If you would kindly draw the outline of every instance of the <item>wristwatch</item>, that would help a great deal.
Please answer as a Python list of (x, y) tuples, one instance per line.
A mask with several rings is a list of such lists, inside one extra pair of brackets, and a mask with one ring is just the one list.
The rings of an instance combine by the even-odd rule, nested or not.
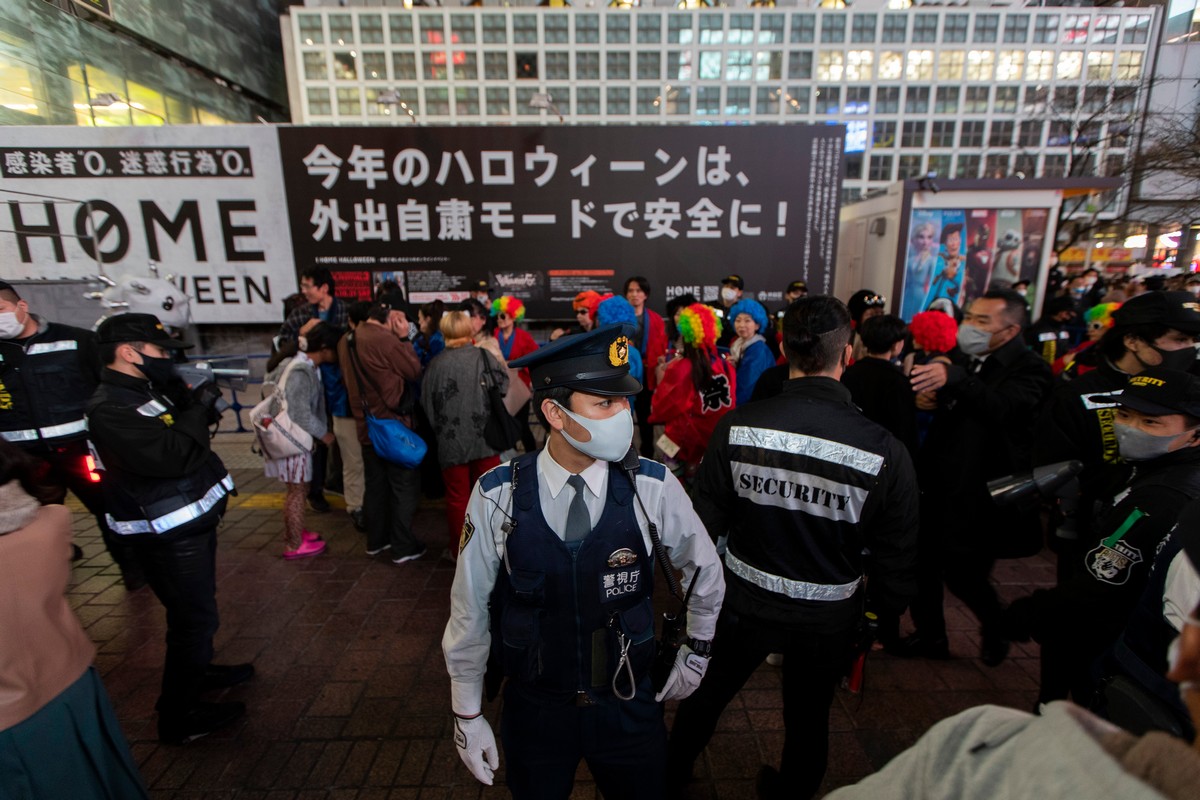
[(712, 640), (700, 640), (689, 637), (686, 644), (695, 654), (708, 659), (711, 656)]

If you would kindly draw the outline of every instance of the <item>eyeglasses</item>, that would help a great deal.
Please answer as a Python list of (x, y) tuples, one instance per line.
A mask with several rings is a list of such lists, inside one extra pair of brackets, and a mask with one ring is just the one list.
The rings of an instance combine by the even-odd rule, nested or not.
[(583, 315), (588, 315), (589, 311), (585, 308), (580, 308), (575, 310), (576, 316)]

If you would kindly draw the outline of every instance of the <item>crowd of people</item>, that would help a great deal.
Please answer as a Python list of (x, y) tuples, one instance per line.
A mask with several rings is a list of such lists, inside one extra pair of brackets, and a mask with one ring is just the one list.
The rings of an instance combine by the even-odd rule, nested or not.
[[(680, 796), (724, 709), (764, 659), (781, 666), (785, 732), (781, 760), (758, 773), (759, 797), (812, 797), (827, 770), (829, 705), (851, 659), (874, 647), (904, 658), (949, 659), (944, 590), (958, 596), (979, 623), (979, 660), (993, 668), (1006, 660), (1013, 640), (1041, 644), (1039, 711), (1057, 737), (1098, 738), (1099, 714), (1139, 732), (1152, 727), (1189, 739), (1195, 735), (1189, 681), (1200, 680), (1200, 640), (1188, 634), (1200, 609), (1200, 278), (1103, 283), (1092, 270), (1048, 288), (1042, 318), (1030, 325), (1028, 299), (1017, 287), (989, 288), (960, 308), (937, 292), (911, 321), (888, 313), (888, 298), (866, 288), (841, 302), (793, 281), (773, 312), (749, 295), (742, 275), (727, 275), (711, 304), (686, 294), (659, 305), (646, 277), (628, 277), (620, 294), (579, 293), (572, 304), (576, 323), (552, 331), (541, 346), (524, 326), (525, 304), (480, 285), (466, 301), (410, 307), (398, 286), (383, 284), (369, 302), (345, 302), (328, 270), (311, 269), (275, 338), (256, 424), (295, 445), (275, 453), (263, 435), (264, 471), (283, 485), (279, 556), (290, 561), (322, 556), (327, 544), (306, 517), (331, 511), (325, 492), (338, 489), (367, 556), (402, 566), (425, 556), (428, 541), (412, 525), (421, 496), (445, 498), (444, 557), (457, 562), (444, 645), (459, 754), (478, 781), (492, 783), (500, 752), (482, 706), (505, 686), (501, 733), (509, 788), (516, 797), (567, 797), (582, 758), (607, 797)], [(71, 558), (59, 503), (68, 487), (86, 503), (131, 591), (147, 583), (168, 612), (167, 652), (158, 707), (160, 740), (178, 745), (228, 725), (246, 713), (243, 704), (206, 702), (203, 694), (253, 678), (253, 664), (214, 665), (216, 532), (234, 482), (211, 447), (208, 427), (220, 417), (220, 391), (211, 383), (189, 388), (172, 371), (183, 344), (150, 315), (124, 314), (105, 320), (94, 334), (40, 320), (9, 284), (0, 283), (0, 338), (5, 404), (0, 406), (0, 550), (37, 564), (39, 612), (10, 616), (0, 636), (44, 626), (56, 631), (40, 672), (25, 655), (2, 662), (0, 737), (35, 754), (60, 723), (82, 732), (71, 757), (102, 768), (110, 796), (145, 796), (75, 618), (59, 602)], [(997, 560), (1033, 555), (1048, 545), (1058, 557), (1057, 585), (1004, 604), (990, 577)], [(937, 757), (1004, 726), (1035, 742), (1047, 728), (1022, 717), (980, 713), (943, 723), (917, 745)], [(655, 648), (654, 581), (687, 607), (677, 640)], [(927, 780), (905, 754), (891, 766), (893, 795)], [(1001, 480), (1035, 489), (1010, 502), (994, 493)], [(4, 587), (10, 598), (33, 589), (20, 569)], [(663, 722), (662, 701), (682, 700), (670, 735)], [(1172, 797), (1171, 788), (1140, 772), (1134, 781)], [(89, 698), (87, 720), (62, 721), (82, 707), (75, 695)], [(1123, 763), (1106, 739), (1096, 756)], [(846, 797), (885, 786), (874, 778)]]

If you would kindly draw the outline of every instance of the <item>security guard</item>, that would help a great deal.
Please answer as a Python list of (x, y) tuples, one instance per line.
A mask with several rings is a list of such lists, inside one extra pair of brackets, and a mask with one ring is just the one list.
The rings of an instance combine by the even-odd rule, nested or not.
[(1190, 292), (1149, 292), (1130, 299), (1113, 313), (1114, 324), (1089, 352), (1095, 368), (1079, 376), (1071, 370), (1059, 378), (1046, 408), (1038, 423), (1034, 440), (1034, 464), (1043, 465), (1076, 458), (1084, 463), (1077, 496), (1066, 497), (1060, 502), (1063, 518), (1054, 541), (1062, 565), (1073, 558), (1081, 544), (1094, 538), (1096, 513), (1105, 500), (1117, 492), (1129, 476), (1129, 468), (1119, 454), (1115, 426), (1119, 397), (1131, 377), (1153, 366), (1187, 371), (1196, 361), (1195, 339), (1200, 335), (1200, 305)]
[(837, 682), (846, 669), (867, 607), (893, 625), (916, 592), (917, 488), (913, 464), (904, 446), (883, 428), (863, 416), (839, 380), (851, 355), (851, 318), (846, 306), (833, 297), (809, 296), (793, 302), (785, 315), (783, 348), (791, 373), (780, 395), (729, 411), (716, 428), (692, 489), (695, 508), (713, 538), (728, 533), (725, 567), (728, 592), (718, 623), (715, 649), (706, 680), (678, 709), (669, 746), (668, 780), (673, 789), (682, 786), (714, 731), (721, 713), (769, 653), (782, 653), (785, 735), (781, 771), (764, 766), (759, 774), (759, 797), (808, 798), (818, 790), (827, 766), (829, 710)]
[(1151, 367), (1130, 378), (1124, 391), (1104, 397), (1117, 403), (1114, 431), (1122, 458), (1134, 466), (1132, 478), (1110, 501), (1092, 533), (1068, 561), (1056, 587), (1013, 601), (1002, 619), (1012, 638), (1033, 638), (1041, 644), (1041, 684), (1038, 702), (1066, 699), (1069, 692), (1077, 703), (1088, 704), (1094, 691), (1092, 663), (1117, 639), (1129, 620), (1144, 589), (1157, 552), (1189, 501), (1200, 499), (1200, 378), (1165, 367)]
[(108, 525), (135, 549), (151, 588), (167, 610), (166, 658), (159, 704), (158, 734), (163, 743), (182, 744), (236, 721), (246, 710), (241, 702), (203, 703), (197, 697), (202, 691), (234, 685), (252, 677), (253, 665), (212, 666), (213, 637), (219, 625), (215, 580), (216, 531), (234, 484), (219, 457), (211, 451), (208, 425), (219, 416), (213, 407), (220, 391), (211, 383), (199, 386), (193, 395), (174, 375), (171, 351), (188, 347), (169, 337), (156, 316), (130, 313), (106, 319), (97, 330), (103, 372), (100, 385), (86, 407), (90, 434), (103, 472)]
[(0, 281), (0, 435), (43, 463), (43, 482), (73, 492), (95, 517), (107, 547), (120, 568), (128, 589), (135, 590), (145, 583), (134, 558), (127, 553), (105, 524), (103, 495), (98, 474), (88, 467), (87, 425), (83, 411), (100, 378), (100, 367), (94, 334), (85, 330), (44, 320), (30, 312), (29, 305), (8, 282)]
[[(628, 399), (642, 388), (628, 373), (629, 328), (616, 324), (560, 340), (510, 363), (510, 367), (531, 369), (535, 409), (549, 432), (546, 447), (489, 471), (475, 484), (464, 524), (443, 647), (451, 680), (455, 738), (460, 757), (478, 780), (491, 786), (499, 761), (494, 734), (481, 709), (489, 651), (507, 677), (500, 731), (506, 758), (506, 783), (515, 798), (568, 798), (580, 758), (585, 759), (601, 792), (608, 798), (659, 800), (664, 796), (665, 731), (661, 701), (690, 695), (703, 676), (725, 585), (715, 551), (678, 480), (662, 465), (630, 453), (633, 425)], [(681, 647), (663, 688), (656, 696), (649, 671), (655, 652), (652, 594), (657, 551), (653, 536), (661, 541), (661, 556), (683, 572), (683, 585), (691, 587), (687, 625), (688, 643)]]

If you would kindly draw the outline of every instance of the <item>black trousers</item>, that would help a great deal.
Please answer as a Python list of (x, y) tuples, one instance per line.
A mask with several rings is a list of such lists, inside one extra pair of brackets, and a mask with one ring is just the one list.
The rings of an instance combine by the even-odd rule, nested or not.
[(723, 609), (719, 617), (713, 654), (705, 676), (696, 692), (679, 705), (668, 746), (667, 779), (670, 786), (679, 788), (689, 780), (695, 760), (708, 744), (723, 711), (770, 652), (783, 653), (782, 681), (785, 736), (780, 771), (783, 784), (791, 788), (793, 798), (809, 798), (817, 793), (827, 768), (829, 741), (829, 712), (836, 687), (848, 665), (855, 632), (850, 630), (827, 634), (783, 630), (767, 623), (736, 615)]
[(312, 475), (308, 490), (308, 497), (313, 499), (324, 500), (324, 488), (330, 453), (328, 446), (317, 440), (313, 453)]
[(363, 509), (367, 528), (367, 546), (371, 551), (390, 544), (393, 559), (418, 552), (424, 547), (412, 531), (412, 523), (420, 498), (421, 476), (419, 469), (408, 469), (387, 461), (379, 456), (370, 445), (363, 445), (365, 488)]
[(95, 519), (106, 547), (125, 579), (126, 584), (140, 584), (143, 580), (137, 556), (125, 538), (113, 532), (107, 524), (105, 517), (105, 500), (101, 483), (90, 480), (84, 459), (90, 453), (85, 439), (78, 439), (51, 446), (40, 446), (26, 452), (45, 464), (43, 482), (61, 488), (64, 496), (68, 490), (75, 494)]
[[(644, 388), (634, 399), (634, 409), (636, 413), (638, 430), (640, 439), (639, 446), (640, 455), (647, 458), (653, 458), (655, 451), (655, 443), (653, 434), (654, 426), (648, 422), (650, 417), (653, 392)], [(653, 368), (651, 365), (646, 368)]]
[(666, 738), (662, 705), (655, 701), (648, 677), (641, 683), (633, 700), (623, 701), (611, 696), (598, 699), (595, 705), (578, 706), (573, 696), (549, 697), (509, 680), (505, 686), (501, 733), (505, 759), (506, 783), (515, 800), (566, 800), (570, 797), (580, 759), (586, 761), (600, 791), (607, 800), (662, 800), (665, 794), (664, 773)]
[[(946, 638), (943, 585), (964, 603), (976, 617), (985, 632), (999, 630), (1003, 607), (990, 578), (996, 559), (988, 553), (978, 551), (950, 550), (941, 545), (938, 536), (939, 545), (921, 546), (918, 564), (918, 595), (911, 605), (910, 610), (916, 630), (929, 639)], [(922, 530), (923, 539), (927, 534)]]
[(132, 543), (150, 587), (166, 609), (167, 630), (166, 639), (167, 650), (158, 709), (162, 720), (181, 715), (195, 704), (204, 673), (213, 658), (213, 638), (219, 626), (215, 579), (216, 524), (208, 528), (173, 539), (146, 534), (128, 538)]

